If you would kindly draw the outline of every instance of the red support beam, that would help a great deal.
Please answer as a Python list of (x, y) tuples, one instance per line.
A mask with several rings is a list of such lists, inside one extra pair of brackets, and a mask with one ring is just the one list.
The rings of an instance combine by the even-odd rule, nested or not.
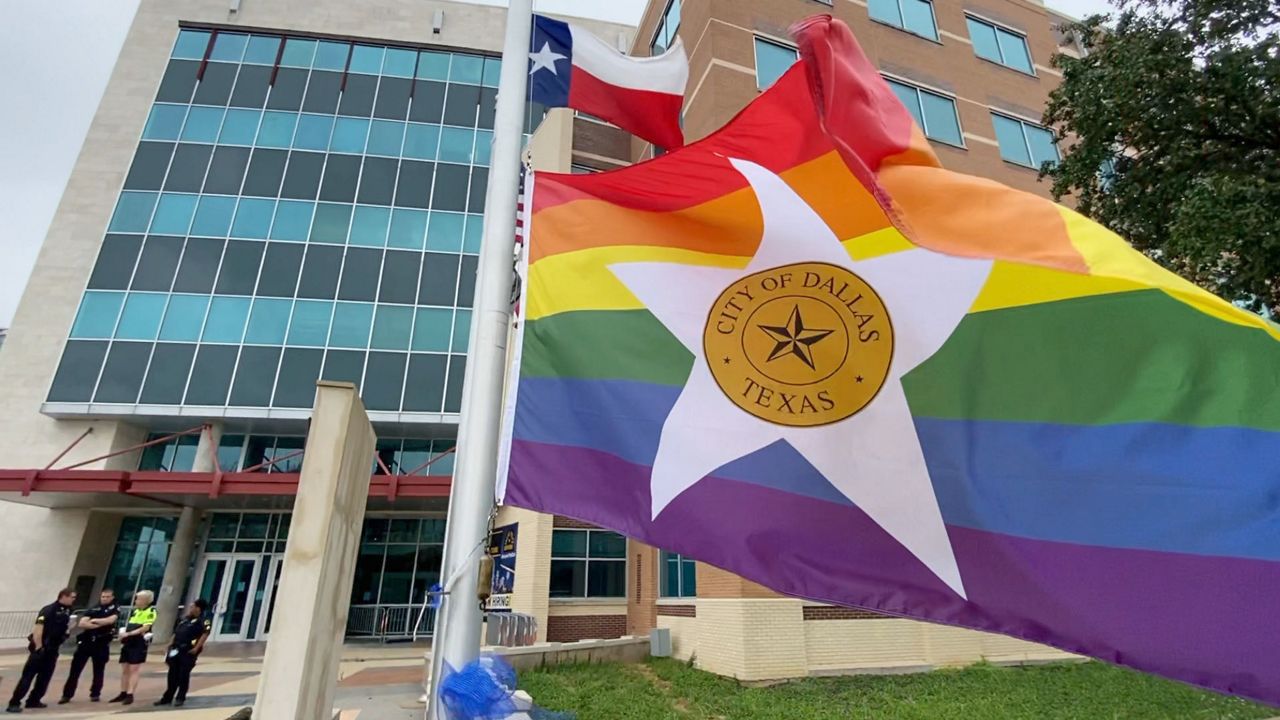
[[(0, 469), (0, 493), (18, 493), (29, 495), (34, 492), (85, 493), (117, 494), (165, 501), (162, 496), (203, 495), (213, 498), (232, 495), (255, 496), (291, 496), (296, 494), (300, 477), (299, 473), (227, 472), (189, 472), (82, 470)], [(448, 476), (426, 476), (390, 474), (371, 476), (370, 495), (395, 500), (399, 498), (448, 498), (452, 479)]]

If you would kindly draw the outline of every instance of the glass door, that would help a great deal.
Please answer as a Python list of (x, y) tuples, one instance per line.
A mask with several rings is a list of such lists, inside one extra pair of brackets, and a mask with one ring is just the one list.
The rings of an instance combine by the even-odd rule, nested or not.
[(206, 556), (201, 574), (201, 585), (197, 595), (209, 602), (212, 608), (212, 633), (210, 639), (218, 641), (243, 640), (248, 637), (250, 611), (261, 563), (258, 555), (211, 554)]

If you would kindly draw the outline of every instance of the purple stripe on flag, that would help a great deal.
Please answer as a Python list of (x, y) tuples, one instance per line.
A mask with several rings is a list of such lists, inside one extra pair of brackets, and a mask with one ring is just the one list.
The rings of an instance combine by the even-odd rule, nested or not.
[(957, 597), (859, 509), (752, 484), (712, 477), (695, 484), (651, 523), (647, 468), (601, 452), (518, 440), (513, 444), (508, 503), (596, 523), (665, 549), (686, 554), (791, 595), (1012, 635), (1210, 688), (1280, 704), (1280, 614), (1273, 611), (1274, 598), (1280, 597), (1280, 563), (1043, 541), (949, 526), (949, 531), (970, 601)]

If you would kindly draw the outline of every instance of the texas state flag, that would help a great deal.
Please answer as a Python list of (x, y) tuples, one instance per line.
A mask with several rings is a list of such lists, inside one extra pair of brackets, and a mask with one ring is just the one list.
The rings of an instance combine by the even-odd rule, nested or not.
[(645, 58), (627, 57), (583, 28), (535, 14), (531, 42), (529, 70), (530, 99), (549, 107), (570, 107), (614, 124), (662, 148), (682, 147), (684, 142), (679, 120), (688, 76), (688, 62), (679, 39), (662, 55)]

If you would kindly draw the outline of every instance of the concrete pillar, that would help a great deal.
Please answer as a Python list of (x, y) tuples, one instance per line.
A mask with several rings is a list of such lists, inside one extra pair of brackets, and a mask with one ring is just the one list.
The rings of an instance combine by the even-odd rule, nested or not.
[[(180, 594), (188, 582), (191, 558), (193, 553), (202, 514), (200, 509), (188, 506), (182, 508), (168, 556), (161, 586), (156, 593), (155, 604), (157, 615), (153, 629), (154, 643), (163, 644), (170, 640), (182, 599)], [(221, 423), (211, 423), (201, 432), (192, 468), (194, 472), (214, 472), (212, 453), (216, 453), (222, 432)]]
[(264, 659), (253, 717), (271, 720), (316, 720), (334, 717), (333, 702), (361, 528), (366, 509), (376, 437), (352, 383), (319, 381), (278, 591), (277, 607)]

